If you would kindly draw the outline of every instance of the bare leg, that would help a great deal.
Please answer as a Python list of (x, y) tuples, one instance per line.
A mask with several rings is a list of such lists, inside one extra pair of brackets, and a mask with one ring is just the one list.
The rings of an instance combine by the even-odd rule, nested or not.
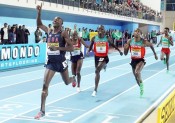
[(169, 70), (169, 58), (170, 54), (166, 54), (166, 60), (167, 70)]
[(163, 60), (164, 60), (164, 54), (165, 56), (164, 52), (161, 52), (160, 59)]
[(44, 82), (42, 91), (41, 100), (41, 109), (39, 109), (43, 112), (45, 112), (45, 106), (46, 98), (48, 95), (48, 90), (50, 82), (53, 77), (55, 73), (54, 71), (47, 69), (46, 68), (44, 78)]
[(71, 65), (72, 75), (75, 75), (76, 77), (76, 73), (77, 63), (72, 63)]
[(96, 76), (95, 77), (95, 87), (94, 91), (98, 92), (97, 91), (97, 90), (100, 78), (100, 72), (103, 67), (106, 63), (104, 60), (103, 62), (99, 62), (96, 68), (95, 72)]
[(82, 67), (83, 61), (83, 59), (79, 59), (77, 62), (76, 72), (78, 85), (76, 86), (79, 87), (80, 87), (81, 76), (80, 72)]
[(62, 78), (66, 85), (70, 84), (71, 82), (75, 82), (76, 80), (75, 81), (75, 76), (71, 77), (69, 77), (68, 69), (67, 67), (65, 71), (60, 73), (62, 77)]
[(135, 73), (137, 80), (140, 86), (141, 81), (142, 83), (141, 74), (141, 70), (142, 70), (144, 66), (144, 62), (140, 61), (142, 62), (139, 62), (136, 66)]

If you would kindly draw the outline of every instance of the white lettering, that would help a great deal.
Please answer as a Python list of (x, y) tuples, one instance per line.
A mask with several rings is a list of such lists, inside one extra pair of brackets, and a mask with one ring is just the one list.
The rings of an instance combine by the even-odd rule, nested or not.
[(16, 46), (13, 50), (12, 58), (15, 59), (18, 57), (18, 48)]
[(3, 48), (1, 51), (1, 60), (6, 60), (10, 59), (10, 48)]
[(20, 52), (20, 58), (25, 58), (26, 56), (26, 47), (21, 47)]
[(33, 53), (33, 47), (28, 47), (28, 57), (31, 57)]

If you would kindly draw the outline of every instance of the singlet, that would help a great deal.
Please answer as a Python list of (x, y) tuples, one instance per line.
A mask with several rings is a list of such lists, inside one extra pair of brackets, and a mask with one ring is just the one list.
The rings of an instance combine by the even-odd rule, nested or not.
[(77, 44), (73, 45), (74, 49), (75, 50), (71, 52), (71, 56), (73, 56), (80, 55), (81, 51), (81, 45), (80, 40), (82, 39), (78, 38), (78, 40)]
[[(65, 41), (65, 40), (61, 35), (62, 32), (57, 32), (59, 33), (55, 34), (50, 33), (48, 37), (47, 43), (47, 47), (51, 46), (60, 47), (65, 47), (66, 42)], [(48, 60), (52, 62), (55, 62), (60, 61), (64, 56), (65, 58), (65, 53), (66, 53), (65, 51), (61, 51), (57, 50), (56, 51), (52, 51), (48, 48), (47, 50)]]
[(162, 48), (169, 48), (170, 46), (170, 42), (168, 38), (169, 38), (169, 35), (167, 39), (167, 37), (163, 36), (162, 37)]
[(95, 56), (100, 56), (104, 57), (108, 55), (108, 48), (109, 50), (108, 40), (106, 36), (102, 38), (100, 38), (97, 36), (95, 36), (94, 43), (94, 50)]
[(134, 38), (132, 38), (130, 44), (131, 58), (132, 59), (143, 59), (145, 55), (145, 47), (143, 45), (143, 39), (141, 39), (141, 40), (136, 42)]

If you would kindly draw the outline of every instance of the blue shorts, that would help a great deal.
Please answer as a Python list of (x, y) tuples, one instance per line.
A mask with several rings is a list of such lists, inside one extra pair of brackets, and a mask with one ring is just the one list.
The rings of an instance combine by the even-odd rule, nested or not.
[(60, 60), (62, 61), (55, 62), (51, 62), (48, 60), (46, 65), (45, 66), (46, 68), (52, 70), (56, 72), (64, 72), (66, 69), (67, 71), (68, 65), (66, 58), (64, 59)]
[(84, 59), (84, 57), (81, 51), (80, 55), (72, 56), (71, 55), (70, 61), (73, 63), (78, 63), (76, 62), (80, 59)]

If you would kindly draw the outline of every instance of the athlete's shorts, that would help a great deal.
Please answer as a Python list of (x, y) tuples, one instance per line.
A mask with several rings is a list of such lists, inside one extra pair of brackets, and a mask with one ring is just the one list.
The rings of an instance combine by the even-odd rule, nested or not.
[(144, 59), (132, 59), (130, 64), (134, 70), (139, 62), (140, 63), (142, 61), (143, 61), (145, 66), (146, 63)]
[(169, 53), (170, 55), (170, 49), (168, 48), (162, 48), (161, 51), (162, 52), (168, 55)]
[(78, 63), (76, 62), (80, 59), (84, 59), (83, 53), (81, 51), (80, 55), (72, 56), (71, 55), (70, 61), (73, 63)]
[(99, 62), (101, 62), (105, 61), (106, 63), (106, 65), (109, 61), (109, 60), (108, 56), (103, 57), (99, 56), (95, 56), (94, 59), (95, 57), (95, 66), (97, 66)]
[(66, 58), (62, 58), (61, 60), (56, 62), (52, 62), (48, 60), (46, 65), (45, 66), (46, 68), (52, 70), (56, 72), (63, 72), (68, 68), (68, 64)]

